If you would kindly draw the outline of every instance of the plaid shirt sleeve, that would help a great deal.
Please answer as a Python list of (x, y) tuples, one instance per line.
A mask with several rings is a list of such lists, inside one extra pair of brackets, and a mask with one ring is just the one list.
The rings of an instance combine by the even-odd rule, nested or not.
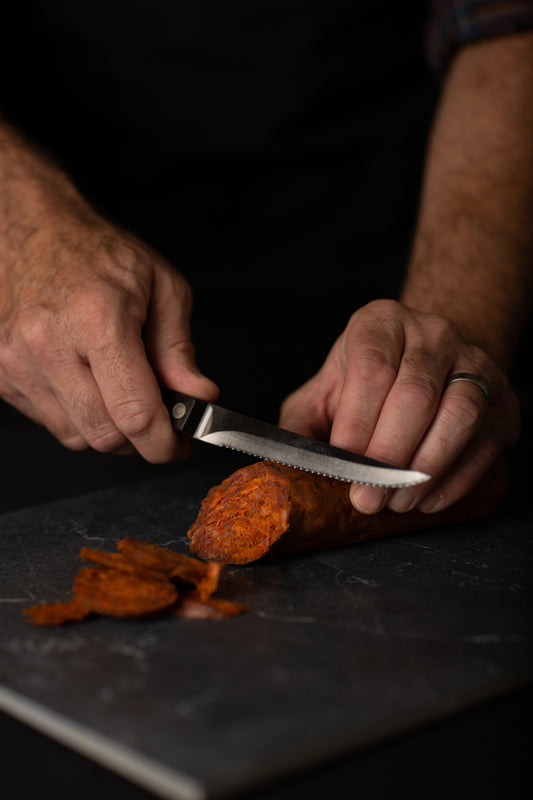
[(533, 0), (429, 0), (430, 13), (427, 30), (426, 45), (428, 60), (432, 67), (440, 73), (444, 71), (455, 52), (463, 45), (487, 38), (515, 33), (533, 28)]

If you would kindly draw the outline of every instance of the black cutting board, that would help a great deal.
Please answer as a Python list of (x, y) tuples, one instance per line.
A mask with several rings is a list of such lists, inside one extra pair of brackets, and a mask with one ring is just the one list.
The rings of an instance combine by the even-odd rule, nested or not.
[(242, 617), (221, 621), (166, 619), (126, 621), (99, 618), (58, 628), (34, 628), (26, 622), (21, 609), (36, 602), (67, 599), (74, 575), (82, 565), (77, 555), (83, 545), (114, 550), (117, 539), (129, 534), (187, 552), (186, 532), (208, 488), (226, 475), (235, 462), (219, 459), (211, 469), (191, 464), (172, 474), (0, 516), (0, 648), (0, 707), (21, 719), (166, 798), (229, 797), (391, 737), (521, 685), (533, 678), (531, 565), (533, 548), (531, 525), (524, 511), (503, 510), (488, 520), (225, 570), (220, 594), (247, 603), (251, 610)]

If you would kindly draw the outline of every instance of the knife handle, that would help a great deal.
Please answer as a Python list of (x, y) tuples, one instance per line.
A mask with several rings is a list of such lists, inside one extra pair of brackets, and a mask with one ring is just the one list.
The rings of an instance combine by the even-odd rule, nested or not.
[(167, 390), (163, 392), (163, 400), (169, 411), (173, 428), (176, 432), (188, 435), (193, 436), (209, 404), (207, 402), (179, 392)]

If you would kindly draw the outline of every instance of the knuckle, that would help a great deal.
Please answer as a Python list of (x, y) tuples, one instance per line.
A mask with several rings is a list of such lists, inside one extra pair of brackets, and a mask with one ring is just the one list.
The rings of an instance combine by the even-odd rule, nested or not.
[(190, 310), (193, 302), (193, 294), (191, 286), (185, 278), (179, 273), (172, 269), (168, 269), (163, 264), (158, 264), (158, 279), (163, 282), (164, 288), (183, 304), (185, 309)]
[(109, 244), (110, 250), (115, 262), (120, 265), (125, 272), (124, 277), (130, 277), (133, 282), (132, 286), (138, 285), (139, 279), (139, 266), (143, 264), (148, 264), (152, 262), (155, 254), (144, 243), (128, 234), (128, 235), (116, 237), (115, 232)]
[(72, 310), (72, 316), (76, 324), (92, 343), (93, 349), (101, 349), (107, 347), (110, 342), (119, 342), (128, 326), (128, 321), (132, 321), (140, 326), (144, 323), (146, 314), (146, 305), (143, 301), (142, 296), (113, 281), (98, 281), (84, 292), (77, 300), (75, 306)]
[(125, 401), (114, 407), (112, 415), (120, 431), (129, 439), (143, 438), (150, 434), (154, 427), (155, 423), (155, 417), (152, 411), (142, 402), (134, 398)]
[(367, 345), (360, 353), (358, 357), (351, 367), (355, 379), (366, 384), (372, 384), (379, 389), (388, 389), (396, 377), (396, 369), (392, 364), (388, 362), (385, 354), (380, 349)]
[(473, 369), (483, 374), (493, 372), (494, 370), (494, 366), (492, 361), (488, 354), (478, 346), (472, 343), (469, 347), (469, 356), (473, 364)]
[(107, 283), (113, 288), (122, 290), (127, 294), (135, 295), (149, 291), (152, 281), (154, 265), (161, 259), (142, 242), (129, 234), (117, 236), (117, 231), (113, 230), (108, 236), (103, 236), (100, 241), (99, 257), (94, 264), (95, 274), (100, 278), (102, 283)]
[(445, 421), (450, 429), (456, 429), (459, 427), (469, 430), (475, 430), (484, 414), (485, 409), (481, 397), (476, 399), (473, 395), (462, 393), (449, 398), (444, 407), (444, 412)]
[[(354, 431), (349, 428), (345, 429), (337, 427), (332, 433), (330, 439), (330, 444), (336, 447), (349, 451), (358, 451), (362, 448), (356, 443), (354, 443)], [(373, 431), (371, 427), (363, 423), (358, 427), (357, 432), (358, 442), (362, 438), (368, 441)]]
[(56, 438), (60, 441), (62, 445), (71, 450), (76, 451), (80, 451), (84, 450), (88, 448), (88, 443), (86, 439), (81, 435), (76, 433), (70, 433), (63, 435), (56, 435)]
[(459, 336), (459, 331), (455, 323), (446, 318), (435, 315), (428, 315), (427, 321), (430, 329), (430, 338), (433, 348), (439, 351), (447, 352), (456, 347)]
[(26, 350), (30, 352), (40, 360), (48, 361), (53, 351), (51, 330), (50, 323), (48, 316), (36, 310), (34, 312), (25, 314), (19, 319), (18, 330), (18, 335), (19, 339), (23, 344)]
[(3, 375), (8, 382), (11, 377), (20, 375), (20, 374), (25, 372), (22, 361), (18, 354), (16, 346), (13, 345), (11, 341), (0, 341), (0, 366)]
[(196, 349), (193, 343), (189, 339), (179, 336), (173, 340), (169, 340), (168, 348), (172, 350), (174, 358), (179, 356), (183, 359), (190, 363), (196, 363)]
[(403, 407), (407, 409), (411, 409), (416, 413), (426, 413), (435, 409), (439, 401), (441, 393), (440, 389), (431, 377), (420, 374), (418, 375), (411, 375), (407, 378), (399, 378), (397, 384)]
[(381, 339), (387, 340), (398, 335), (403, 336), (403, 325), (400, 305), (395, 301), (387, 299), (374, 300), (355, 312), (351, 317), (349, 322), (349, 326), (360, 332), (362, 328), (367, 332), (365, 337), (369, 341), (377, 337)]
[[(362, 314), (367, 314), (374, 318), (384, 318), (389, 319), (396, 316), (400, 308), (400, 304), (394, 300), (386, 298), (373, 299), (359, 310)], [(356, 311), (354, 316), (360, 312)]]
[(114, 452), (124, 445), (125, 439), (122, 433), (116, 427), (99, 398), (90, 395), (81, 389), (73, 394), (73, 405), (78, 426), (91, 448), (100, 452)]
[(85, 435), (92, 449), (102, 453), (113, 452), (121, 448), (124, 444), (124, 436), (115, 428), (109, 428), (105, 429), (93, 430)]
[(74, 425), (70, 419), (60, 414), (43, 418), (43, 423), (57, 440), (65, 447), (76, 452), (88, 448), (88, 443), (86, 439)]
[(116, 287), (100, 282), (85, 291), (82, 297), (78, 299), (75, 313), (81, 325), (99, 336), (105, 331), (104, 341), (113, 334), (117, 316), (117, 292)]
[(157, 451), (142, 453), (144, 459), (148, 462), (152, 464), (162, 464), (167, 463), (175, 457), (175, 449), (165, 448), (167, 449), (160, 449)]

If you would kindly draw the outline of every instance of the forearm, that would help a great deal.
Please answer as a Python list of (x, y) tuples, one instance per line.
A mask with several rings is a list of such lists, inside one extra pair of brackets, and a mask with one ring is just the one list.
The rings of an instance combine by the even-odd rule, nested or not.
[(0, 252), (3, 256), (0, 261), (5, 263), (6, 255), (8, 250), (19, 252), (27, 238), (45, 219), (56, 214), (61, 215), (67, 208), (70, 215), (80, 214), (86, 216), (90, 213), (88, 207), (69, 179), (49, 156), (27, 141), (5, 121), (0, 117)]
[(478, 345), (504, 367), (509, 366), (530, 307), (533, 281), (533, 33), (490, 40), (467, 47), (455, 58), (445, 85), (430, 144), (418, 223), (410, 264), (401, 299), (406, 305), (421, 311), (438, 314), (454, 322), (466, 339)]

